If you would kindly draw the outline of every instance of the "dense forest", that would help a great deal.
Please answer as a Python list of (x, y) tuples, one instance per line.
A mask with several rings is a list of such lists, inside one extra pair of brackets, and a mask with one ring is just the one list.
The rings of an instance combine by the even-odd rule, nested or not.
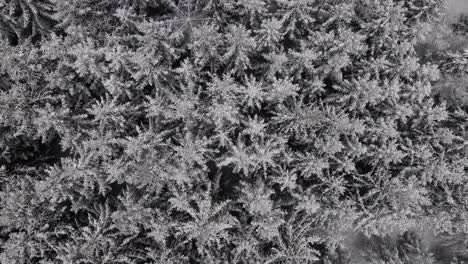
[(448, 17), (446, 0), (0, 0), (0, 263), (9, 264), (131, 264), (155, 263), (168, 264), (303, 264), (451, 264), (468, 263), (468, 35), (468, 16)]

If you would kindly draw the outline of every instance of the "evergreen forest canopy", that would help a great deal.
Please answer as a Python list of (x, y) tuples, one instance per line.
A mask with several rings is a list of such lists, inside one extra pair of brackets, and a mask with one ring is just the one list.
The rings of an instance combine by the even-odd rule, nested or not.
[(462, 16), (456, 23), (444, 20), (446, 1), (439, 0), (0, 0), (0, 263), (81, 264), (115, 263), (286, 264), (364, 264), (463, 263), (468, 260), (468, 84), (468, 19)]

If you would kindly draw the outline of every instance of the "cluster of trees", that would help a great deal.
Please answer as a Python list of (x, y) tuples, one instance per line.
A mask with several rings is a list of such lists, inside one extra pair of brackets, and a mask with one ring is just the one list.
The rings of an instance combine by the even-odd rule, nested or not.
[(0, 0), (0, 241), (0, 263), (322, 263), (461, 263), (465, 260), (467, 224), (468, 104), (461, 84), (468, 69), (468, 51), (463, 49), (463, 19), (457, 25), (443, 24), (444, 0)]

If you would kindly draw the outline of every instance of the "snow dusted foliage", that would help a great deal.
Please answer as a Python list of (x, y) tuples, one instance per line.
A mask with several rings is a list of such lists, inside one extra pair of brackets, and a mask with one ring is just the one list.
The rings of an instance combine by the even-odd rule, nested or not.
[[(446, 2), (437, 0), (103, 0), (0, 0), (0, 160), (0, 263), (240, 263), (445, 263), (456, 258), (463, 260), (467, 219), (468, 115), (466, 105), (454, 106), (434, 95), (433, 84), (443, 75), (461, 79), (466, 72), (466, 52), (453, 51), (441, 59), (420, 59), (415, 49), (421, 27), (439, 20)], [(461, 239), (455, 248), (446, 241), (455, 236)], [(424, 236), (430, 230), (434, 236)]]

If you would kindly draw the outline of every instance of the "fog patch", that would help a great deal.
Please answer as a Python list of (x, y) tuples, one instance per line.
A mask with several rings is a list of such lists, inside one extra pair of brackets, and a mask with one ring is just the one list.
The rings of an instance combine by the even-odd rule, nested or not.
[(447, 11), (450, 16), (458, 16), (461, 14), (468, 13), (468, 0), (448, 0), (447, 7)]

